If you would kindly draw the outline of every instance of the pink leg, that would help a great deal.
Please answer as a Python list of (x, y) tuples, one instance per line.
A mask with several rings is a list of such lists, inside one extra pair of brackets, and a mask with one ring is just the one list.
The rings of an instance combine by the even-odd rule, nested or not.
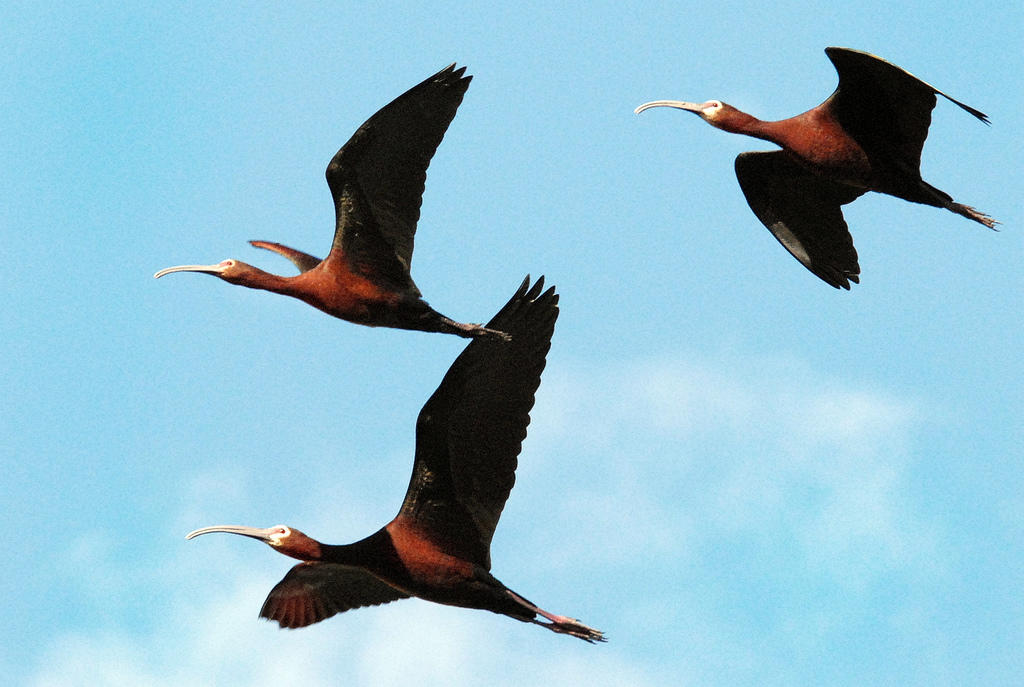
[(510, 590), (506, 589), (507, 593), (520, 604), (534, 613), (550, 621), (549, 624), (533, 618), (529, 621), (557, 633), (567, 634), (584, 640), (591, 643), (602, 641), (606, 641), (602, 632), (589, 627), (573, 618), (549, 613), (531, 603)]

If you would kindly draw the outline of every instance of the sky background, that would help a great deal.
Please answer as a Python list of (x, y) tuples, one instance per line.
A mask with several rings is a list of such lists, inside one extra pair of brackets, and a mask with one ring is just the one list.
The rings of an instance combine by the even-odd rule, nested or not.
[[(4, 3), (0, 11), (0, 166), (2, 251), (0, 329), (0, 518), (4, 524), (0, 675), (18, 685), (630, 685), (1012, 685), (1024, 674), (1024, 482), (1022, 129), (1024, 125), (1020, 3), (779, 3), (625, 3), (469, 3), (199, 3), (125, 7), (120, 3)], [(245, 242), (265, 238), (323, 256), (331, 242), (334, 210), (323, 175), (327, 161), (365, 119), (402, 92), (455, 60), (475, 78), (430, 167), (412, 267), (414, 278), (432, 306), (460, 321), (487, 321), (529, 273), (559, 286), (562, 308), (513, 490), (492, 545), (494, 573), (540, 606), (606, 631), (610, 642), (596, 647), (497, 615), (411, 600), (349, 612), (302, 631), (285, 631), (256, 618), (264, 597), (293, 562), (250, 540), (224, 536), (185, 542), (185, 532), (213, 524), (293, 525), (328, 543), (354, 542), (397, 513), (411, 470), (416, 415), (466, 342), (456, 337), (361, 327), (330, 318), (298, 301), (191, 274), (152, 280), (160, 267), (235, 258), (290, 275), (292, 265)], [(925, 180), (1002, 221), (999, 234), (945, 211), (870, 193), (845, 208), (862, 266), (862, 284), (845, 293), (829, 288), (791, 258), (749, 211), (732, 171), (736, 154), (772, 145), (714, 130), (688, 114), (660, 108), (635, 117), (633, 108), (650, 99), (723, 100), (768, 120), (795, 115), (826, 99), (837, 78), (822, 49), (833, 44), (880, 54), (992, 117), (991, 128), (940, 100), (922, 159)]]

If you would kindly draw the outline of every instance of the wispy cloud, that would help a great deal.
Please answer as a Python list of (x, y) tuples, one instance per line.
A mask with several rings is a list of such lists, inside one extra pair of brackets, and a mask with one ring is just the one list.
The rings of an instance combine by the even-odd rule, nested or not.
[(565, 478), (561, 483), (574, 486), (563, 506), (567, 516), (582, 510), (611, 532), (616, 524), (629, 531), (631, 540), (648, 538), (655, 551), (710, 537), (785, 532), (802, 545), (807, 559), (833, 560), (836, 575), (852, 573), (850, 557), (869, 557), (876, 565), (897, 564), (900, 558), (921, 555), (922, 527), (907, 496), (906, 472), (913, 455), (909, 447), (920, 410), (912, 400), (883, 391), (859, 388), (850, 380), (817, 374), (797, 362), (756, 357), (733, 360), (649, 360), (555, 371), (545, 381), (519, 474), (542, 480), (553, 474)]
[[(786, 646), (827, 646), (859, 622), (864, 607), (888, 597), (890, 585), (913, 586), (933, 581), (949, 563), (940, 526), (924, 517), (908, 478), (916, 460), (913, 444), (926, 412), (915, 398), (811, 369), (798, 361), (754, 356), (729, 359), (689, 358), (632, 361), (555, 370), (545, 382), (520, 470), (522, 484), (558, 484), (554, 530), (580, 535), (560, 542), (545, 528), (529, 533), (538, 542), (526, 548), (544, 550), (548, 576), (588, 566), (606, 566), (633, 582), (602, 597), (638, 622), (680, 614), (704, 628), (699, 639), (686, 629), (685, 638), (737, 669), (738, 652), (751, 661), (751, 671), (765, 669), (773, 660), (764, 652), (741, 651), (734, 641), (749, 641), (750, 621)], [(910, 595), (892, 602), (892, 613), (913, 613), (921, 597)], [(731, 618), (740, 602), (761, 610), (749, 618)], [(636, 591), (658, 589), (653, 601)], [(780, 659), (778, 670), (793, 669)], [(679, 626), (665, 628), (678, 636)]]

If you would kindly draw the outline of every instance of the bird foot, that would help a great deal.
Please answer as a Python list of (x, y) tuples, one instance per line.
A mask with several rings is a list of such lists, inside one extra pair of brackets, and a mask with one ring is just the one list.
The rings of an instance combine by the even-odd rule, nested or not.
[(488, 328), (478, 324), (469, 324), (467, 331), (471, 337), (475, 338), (486, 337), (495, 337), (507, 342), (511, 341), (512, 337), (507, 333), (497, 330)]
[(951, 210), (969, 219), (973, 220), (982, 224), (988, 228), (998, 232), (995, 225), (1001, 224), (996, 220), (970, 206), (965, 205), (958, 203), (952, 203)]
[[(515, 615), (514, 617), (533, 623), (557, 633), (570, 635), (591, 643), (607, 641), (602, 632), (585, 625), (576, 619), (551, 613), (540, 608), (516, 593), (509, 589), (505, 588), (505, 593), (526, 609), (533, 613), (534, 617), (525, 618)], [(538, 615), (550, 622), (545, 622), (535, 617)]]
[(545, 614), (552, 622), (544, 622), (540, 620), (531, 621), (554, 632), (568, 635), (579, 638), (590, 643), (603, 642), (607, 641), (602, 632), (585, 625), (576, 619), (564, 616), (550, 615)]
[(425, 331), (433, 331), (457, 335), (463, 338), (472, 338), (495, 337), (507, 342), (512, 338), (509, 334), (495, 329), (491, 329), (480, 324), (458, 322), (430, 309), (425, 316), (425, 326), (421, 327)]

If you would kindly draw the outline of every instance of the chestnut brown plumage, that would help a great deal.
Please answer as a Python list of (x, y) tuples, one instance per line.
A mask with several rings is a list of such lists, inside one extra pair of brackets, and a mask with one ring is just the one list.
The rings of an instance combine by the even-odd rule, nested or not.
[(834, 46), (824, 50), (839, 74), (839, 85), (827, 100), (805, 113), (781, 121), (762, 121), (715, 99), (701, 104), (666, 100), (649, 102), (635, 109), (637, 113), (652, 107), (667, 106), (694, 112), (714, 127), (770, 141), (783, 147), (781, 151), (743, 153), (736, 158), (735, 171), (746, 200), (757, 217), (792, 255), (826, 283), (847, 289), (859, 280), (858, 257), (840, 207), (873, 190), (914, 202), (947, 209), (993, 229), (995, 220), (969, 206), (954, 202), (949, 195), (921, 180), (920, 158), (937, 95), (941, 95), (987, 124), (987, 115), (956, 100), (900, 68), (868, 53)]
[(335, 203), (336, 223), (333, 245), (324, 260), (271, 241), (250, 241), (253, 246), (276, 252), (293, 262), (301, 273), (291, 278), (272, 274), (232, 258), (215, 265), (184, 265), (157, 271), (157, 278), (173, 272), (191, 271), (212, 274), (230, 283), (292, 296), (336, 317), (359, 324), (455, 334), (464, 337), (493, 336), (505, 339), (504, 333), (477, 325), (460, 323), (438, 313), (425, 302), (410, 275), (415, 229), (419, 218), (427, 168), (459, 106), (472, 78), (452, 64), (392, 101), (364, 123), (330, 161), (325, 174)]
[(195, 530), (188, 538), (212, 532), (240, 534), (262, 540), (283, 553), (301, 560), (270, 592), (260, 614), (288, 628), (302, 627), (350, 609), (415, 596), (439, 603), (488, 610), (592, 642), (603, 641), (603, 634), (569, 617), (548, 613), (508, 588), (490, 573), (490, 543), (503, 508), (515, 481), (515, 470), (558, 313), (558, 297), (553, 287), (543, 292), (543, 276), (530, 286), (528, 277), (512, 298), (487, 325), (511, 334), (509, 343), (485, 337), (471, 342), (451, 367), (418, 416), (414, 465), (406, 496), (397, 516), (383, 528), (363, 540), (347, 545), (325, 545), (288, 526), (257, 528), (234, 526), (216, 526)]

